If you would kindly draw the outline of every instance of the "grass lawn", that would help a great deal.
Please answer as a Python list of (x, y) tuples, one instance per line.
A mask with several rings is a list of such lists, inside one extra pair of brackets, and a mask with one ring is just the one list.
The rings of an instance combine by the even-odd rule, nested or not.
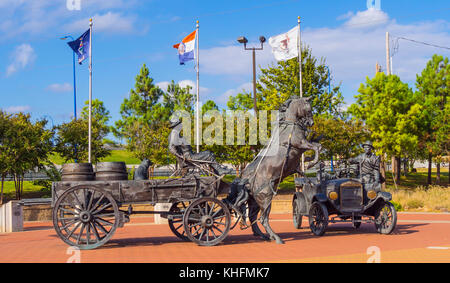
[[(125, 162), (125, 163), (130, 165), (135, 164), (140, 164), (141, 162), (139, 159), (132, 157), (130, 153), (128, 151), (124, 150), (112, 150), (110, 155), (100, 160), (103, 162)], [(69, 162), (65, 162), (63, 158), (62, 158), (57, 154), (52, 154), (50, 157), (50, 161), (55, 164), (61, 165), (65, 163), (71, 163)]]
[[(30, 198), (46, 198), (51, 197), (51, 192), (47, 190), (45, 190), (42, 186), (38, 186), (34, 185), (32, 181), (24, 181), (23, 184), (23, 195), (22, 197), (27, 199)], [(4, 184), (4, 203), (8, 202), (9, 200), (13, 200), (16, 196), (14, 184), (14, 181), (5, 181)]]
[[(408, 176), (402, 176), (400, 181), (395, 188), (390, 171), (388, 173), (386, 182), (387, 186), (386, 190), (392, 193), (393, 197), (393, 201), (401, 211), (414, 211), (437, 212), (450, 212), (450, 188), (444, 186), (448, 184), (448, 168), (441, 168), (441, 182), (443, 186), (432, 185), (426, 189), (427, 175), (427, 169), (419, 169), (418, 172), (408, 174)], [(40, 186), (33, 185), (32, 181), (24, 181), (24, 189), (23, 198), (31, 198), (50, 197), (51, 193)], [(279, 185), (278, 195), (289, 195), (295, 192), (294, 176), (289, 176)], [(15, 193), (14, 182), (10, 181), (4, 183), (4, 199), (7, 201), (15, 198)], [(120, 156), (126, 157), (125, 151), (120, 151), (109, 158), (108, 161), (122, 161), (126, 160)], [(224, 181), (231, 183), (235, 177), (229, 175), (224, 177)], [(433, 168), (432, 181), (435, 182), (436, 172)], [(128, 164), (135, 164), (136, 160), (129, 159)], [(154, 177), (160, 179), (166, 177)]]

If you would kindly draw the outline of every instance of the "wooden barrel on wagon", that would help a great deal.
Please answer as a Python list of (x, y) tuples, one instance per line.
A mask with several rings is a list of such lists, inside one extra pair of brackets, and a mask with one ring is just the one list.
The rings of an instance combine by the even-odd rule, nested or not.
[(91, 163), (70, 163), (66, 164), (62, 164), (62, 171), (61, 180), (64, 181), (91, 181), (95, 180), (95, 174), (93, 170), (93, 167)]
[(100, 162), (102, 163), (97, 163), (96, 167), (95, 180), (100, 181), (109, 181), (128, 180), (128, 175), (126, 166), (125, 162)]

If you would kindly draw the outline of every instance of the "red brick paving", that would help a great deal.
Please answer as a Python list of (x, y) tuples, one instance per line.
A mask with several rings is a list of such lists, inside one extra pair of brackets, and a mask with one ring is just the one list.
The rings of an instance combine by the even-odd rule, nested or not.
[[(152, 224), (153, 217), (133, 217), (129, 225), (118, 229), (111, 240), (103, 246), (94, 250), (81, 251), (80, 258), (81, 262), (193, 262), (299, 262), (366, 262), (370, 255), (366, 253), (368, 247), (375, 246), (380, 249), (382, 262), (450, 262), (450, 246), (450, 214), (406, 214), (400, 213), (397, 228), (393, 235), (381, 235), (375, 232), (373, 224), (362, 224), (361, 229), (355, 230), (348, 224), (331, 224), (323, 237), (314, 237), (307, 227), (297, 231), (293, 226), (291, 216), (286, 214), (272, 214), (272, 227), (285, 241), (286, 245), (279, 245), (273, 242), (264, 242), (252, 236), (250, 230), (240, 230), (236, 227), (220, 245), (212, 247), (202, 247), (190, 242), (183, 242), (172, 234), (167, 224), (158, 225)], [(68, 246), (57, 237), (50, 222), (30, 222), (25, 225), (26, 232), (0, 234), (0, 262), (66, 262), (73, 254), (67, 254)], [(304, 219), (303, 226), (308, 226)], [(428, 247), (440, 247), (431, 249)]]

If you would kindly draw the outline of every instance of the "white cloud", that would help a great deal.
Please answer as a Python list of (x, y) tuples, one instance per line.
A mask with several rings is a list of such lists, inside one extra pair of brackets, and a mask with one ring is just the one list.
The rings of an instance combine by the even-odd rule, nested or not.
[[(92, 17), (93, 21), (93, 26), (95, 31), (104, 32), (125, 33), (133, 31), (134, 27), (135, 19), (133, 16), (125, 16), (120, 13), (108, 12), (104, 14), (97, 14)], [(89, 17), (76, 21), (66, 26), (65, 29), (71, 31), (79, 31), (87, 29), (89, 22)]]
[(230, 96), (234, 96), (238, 94), (238, 93), (247, 92), (252, 92), (253, 88), (253, 86), (252, 82), (250, 82), (242, 84), (236, 88), (228, 90), (217, 99), (219, 104), (226, 104), (228, 101)]
[(73, 90), (73, 86), (71, 84), (67, 83), (60, 84), (57, 83), (49, 85), (46, 89), (53, 92), (68, 92)]
[[(251, 51), (244, 50), (243, 46), (237, 45), (231, 45), (233, 46), (216, 47), (208, 49), (200, 49), (200, 72), (215, 75), (249, 75), (252, 71), (252, 56)], [(273, 56), (270, 50), (270, 46), (266, 45), (263, 51), (256, 51), (256, 65), (262, 65), (263, 67), (273, 60)], [(252, 44), (248, 44), (249, 47)]]
[(359, 11), (355, 14), (351, 12), (339, 17), (341, 19), (348, 19), (344, 26), (351, 27), (358, 27), (356, 28), (365, 27), (369, 27), (386, 24), (389, 20), (389, 16), (384, 12), (375, 8), (371, 8), (365, 11)]
[(30, 110), (31, 108), (30, 106), (26, 105), (22, 106), (11, 106), (5, 109), (6, 112), (11, 113), (26, 112)]
[(23, 44), (16, 47), (11, 56), (12, 60), (11, 64), (7, 67), (6, 74), (6, 76), (9, 76), (18, 71), (33, 63), (36, 57), (34, 50), (29, 44)]
[[(81, 31), (87, 28), (89, 23), (89, 16), (94, 15), (98, 21), (97, 31), (102, 31), (113, 32), (115, 28), (120, 33), (132, 31), (134, 27), (136, 17), (133, 15), (123, 15), (121, 11), (128, 11), (132, 8), (137, 5), (138, 1), (134, 0), (81, 0), (81, 10), (77, 11), (72, 11), (67, 8), (66, 0), (41, 0), (37, 1), (25, 0), (0, 0), (0, 32), (3, 40), (20, 35), (26, 34), (28, 36), (49, 36), (49, 30), (58, 33)], [(78, 19), (83, 18), (83, 20), (76, 20), (70, 24), (72, 18)]]
[[(184, 88), (187, 86), (190, 86), (191, 88), (190, 92), (194, 94), (196, 94), (196, 82), (195, 82), (191, 80), (182, 80), (176, 83), (181, 87)], [(165, 81), (161, 82), (159, 82), (155, 84), (157, 86), (165, 92), (167, 91), (167, 87), (171, 84), (171, 82)], [(200, 97), (204, 97), (205, 96), (211, 92), (211, 90), (205, 87), (200, 86)]]

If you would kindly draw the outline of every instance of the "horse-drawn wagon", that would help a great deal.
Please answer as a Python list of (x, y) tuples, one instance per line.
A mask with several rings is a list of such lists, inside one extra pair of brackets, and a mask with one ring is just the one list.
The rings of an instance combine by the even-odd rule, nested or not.
[[(231, 227), (231, 214), (228, 206), (222, 202), (221, 198), (229, 193), (229, 185), (216, 176), (205, 176), (191, 175), (180, 178), (174, 178), (147, 180), (107, 180), (62, 181), (53, 183), (52, 190), (53, 222), (57, 234), (66, 244), (83, 249), (91, 249), (99, 247), (109, 241), (118, 227), (123, 227), (129, 220), (129, 216), (133, 214), (159, 214), (163, 217), (167, 218), (170, 229), (176, 236), (184, 240), (190, 240), (200, 245), (215, 245), (221, 242), (227, 235)], [(145, 203), (153, 205), (160, 203), (172, 203), (170, 211), (133, 211), (132, 204), (138, 204)]]

